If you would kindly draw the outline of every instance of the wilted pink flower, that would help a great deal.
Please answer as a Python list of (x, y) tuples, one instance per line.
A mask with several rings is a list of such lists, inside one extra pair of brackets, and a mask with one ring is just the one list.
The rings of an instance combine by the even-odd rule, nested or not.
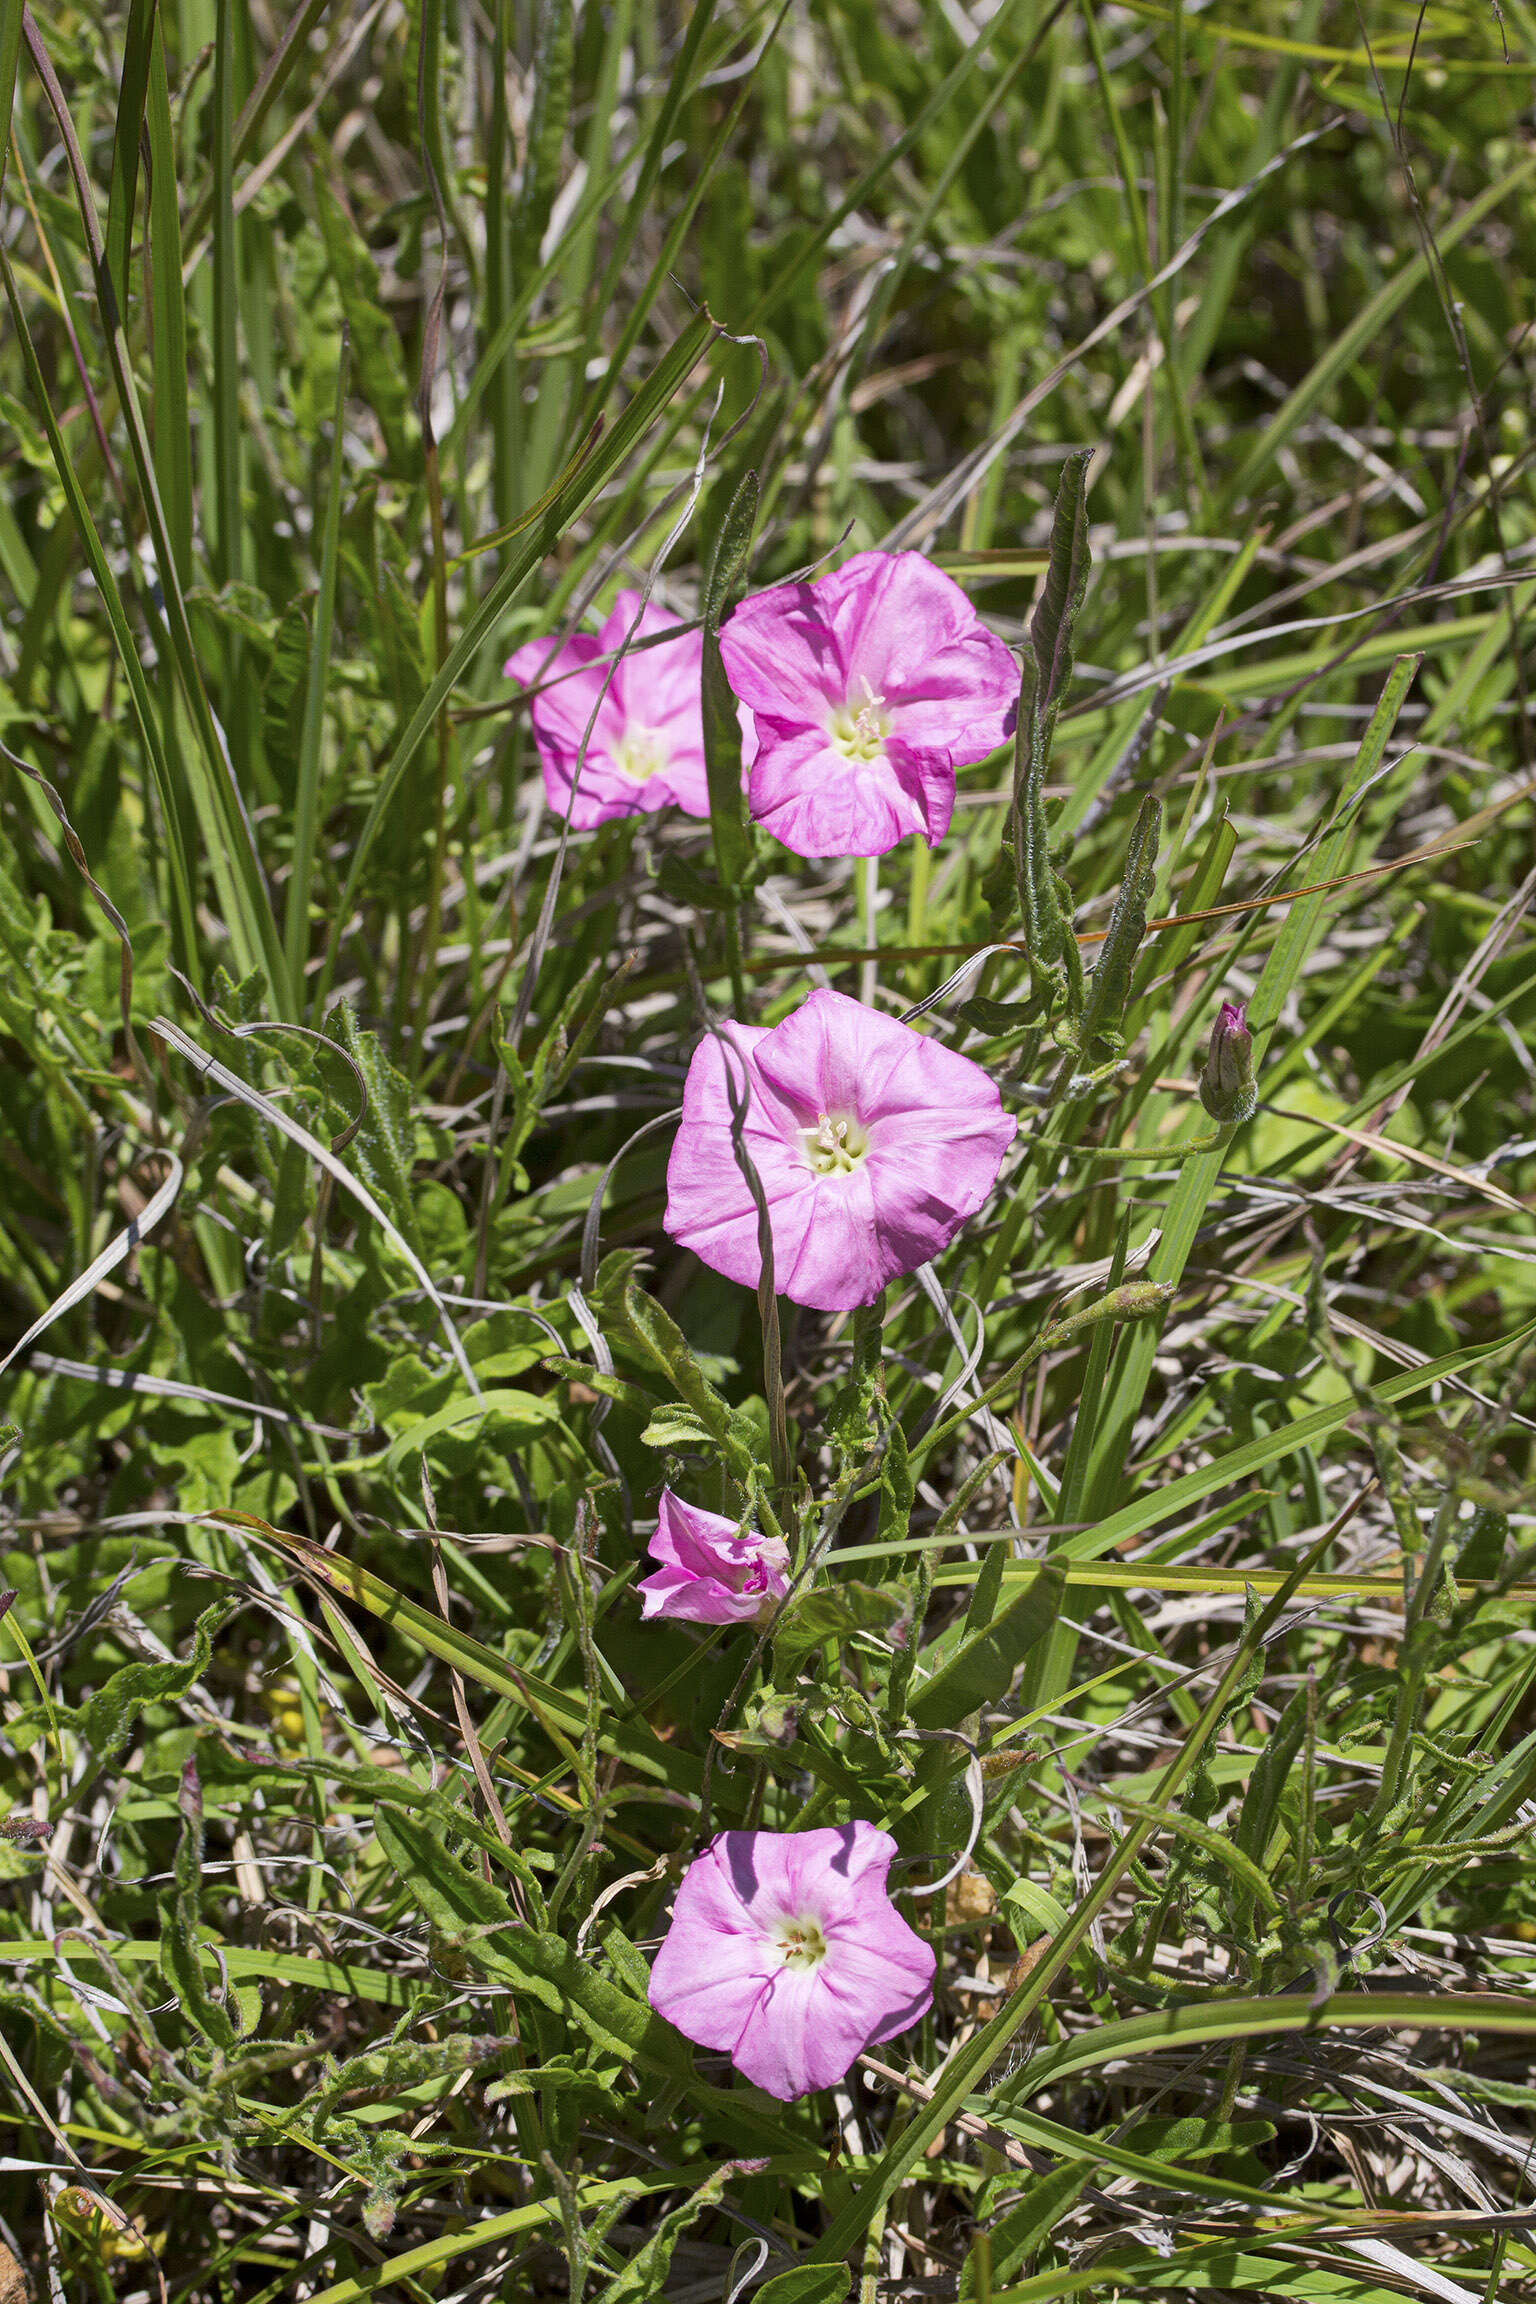
[[(699, 631), (683, 631), (675, 642), (636, 651), (635, 642), (673, 628), (674, 620), (649, 602), (603, 695), (610, 667), (600, 660), (616, 652), (630, 635), (641, 595), (623, 590), (597, 635), (575, 633), (554, 653), (546, 640), (524, 644), (506, 661), (504, 672), (525, 686), (541, 685), (529, 708), (550, 806), (564, 815), (569, 801), (571, 827), (584, 831), (604, 821), (674, 805), (699, 818), (709, 814), (700, 702), (702, 640)], [(603, 696), (583, 762), (580, 747), (599, 695)], [(581, 764), (574, 802), (569, 798)]]
[(749, 1528), (743, 1535), (737, 1522), (684, 1502), (669, 1489), (662, 1490), (658, 1528), (649, 1545), (650, 1555), (663, 1565), (639, 1583), (644, 1617), (670, 1616), (714, 1625), (756, 1618), (765, 1605), (783, 1599), (788, 1589), (789, 1550), (782, 1540), (768, 1538)]
[(863, 2050), (908, 2029), (931, 2005), (936, 1953), (894, 1910), (885, 1885), (896, 1842), (866, 1822), (799, 1833), (724, 1831), (689, 1867), (678, 1890), (670, 1929), (652, 1967), (649, 1995), (651, 2006), (694, 2043), (728, 2054), (745, 2078), (784, 2101), (840, 2081)]
[(955, 799), (955, 767), (980, 760), (1004, 741), (1016, 702), (1020, 677), (1009, 649), (983, 626), (961, 588), (919, 554), (871, 551), (814, 582), (786, 584), (745, 600), (721, 631), (722, 658), (731, 687), (752, 710), (757, 744), (748, 787), (751, 814), (790, 850), (809, 857), (881, 854), (914, 831), (936, 843), (948, 828)]
[(912, 1271), (939, 1253), (988, 1197), (1017, 1126), (982, 1067), (908, 1027), (830, 989), (817, 989), (792, 1016), (769, 1030), (728, 1022), (701, 1042), (691, 1061), (669, 1167), (665, 1231), (726, 1277), (755, 1287), (761, 1274), (756, 1206), (733, 1149), (727, 1065), (748, 1098), (743, 1142), (761, 1180), (769, 1210), (776, 1290), (802, 1305), (837, 1311), (871, 1303), (891, 1277)]

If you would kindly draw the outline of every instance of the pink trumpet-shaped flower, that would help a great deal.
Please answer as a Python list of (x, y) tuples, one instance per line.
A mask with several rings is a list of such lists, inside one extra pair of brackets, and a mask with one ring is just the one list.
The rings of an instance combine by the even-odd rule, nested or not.
[[(577, 829), (673, 805), (698, 818), (709, 814), (700, 702), (702, 643), (699, 631), (682, 631), (675, 642), (635, 651), (634, 642), (673, 628), (674, 620), (648, 603), (631, 638), (641, 594), (624, 590), (596, 636), (577, 632), (553, 653), (547, 641), (527, 642), (508, 659), (503, 670), (523, 685), (540, 687), (529, 708), (548, 800)], [(631, 651), (612, 667), (603, 661), (629, 638)], [(596, 704), (597, 714), (583, 762), (580, 748)]]
[(762, 1183), (769, 1211), (776, 1289), (800, 1305), (840, 1311), (872, 1302), (889, 1279), (914, 1270), (941, 1251), (990, 1194), (1018, 1123), (1003, 1111), (997, 1088), (979, 1064), (837, 992), (818, 988), (792, 1016), (769, 1030), (727, 1022), (697, 1047), (686, 1078), (681, 1121), (669, 1160), (665, 1230), (724, 1276), (754, 1287), (762, 1276), (756, 1205), (735, 1155), (727, 1066), (747, 1104), (743, 1141)]
[(742, 602), (721, 632), (722, 659), (732, 689), (752, 711), (756, 744), (748, 788), (751, 814), (791, 851), (810, 857), (881, 854), (914, 831), (936, 843), (948, 828), (955, 799), (955, 767), (980, 760), (1002, 743), (1013, 721), (1020, 677), (1009, 649), (983, 626), (961, 588), (919, 554), (870, 551), (814, 582), (782, 585)]
[(750, 1529), (742, 1534), (738, 1522), (681, 1501), (668, 1487), (661, 1493), (658, 1529), (650, 1541), (649, 1552), (662, 1566), (638, 1584), (644, 1618), (667, 1616), (711, 1624), (749, 1621), (787, 1594), (789, 1558), (786, 1544)]
[(784, 2102), (840, 2081), (863, 2050), (907, 2030), (931, 2005), (936, 1953), (895, 1911), (885, 1885), (895, 1840), (866, 1822), (799, 1833), (724, 1831), (689, 1867), (678, 1890), (670, 1928), (652, 1967), (649, 1995), (651, 2006), (693, 2042), (727, 2052), (742, 2075)]

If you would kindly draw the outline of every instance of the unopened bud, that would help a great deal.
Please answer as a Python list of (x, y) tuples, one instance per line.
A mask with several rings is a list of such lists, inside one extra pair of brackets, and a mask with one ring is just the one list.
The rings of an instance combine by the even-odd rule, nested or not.
[(1253, 1117), (1258, 1101), (1252, 1065), (1252, 1037), (1247, 1027), (1244, 1007), (1223, 1002), (1212, 1030), (1205, 1067), (1198, 1086), (1203, 1109), (1221, 1125), (1237, 1125)]
[(1152, 1317), (1162, 1312), (1177, 1291), (1171, 1283), (1136, 1281), (1126, 1283), (1053, 1323), (1045, 1338), (1052, 1350), (1084, 1329), (1109, 1321), (1128, 1321)]
[(36, 1846), (49, 1838), (55, 1828), (51, 1822), (24, 1814), (18, 1814), (0, 1819), (0, 1839), (18, 1846)]

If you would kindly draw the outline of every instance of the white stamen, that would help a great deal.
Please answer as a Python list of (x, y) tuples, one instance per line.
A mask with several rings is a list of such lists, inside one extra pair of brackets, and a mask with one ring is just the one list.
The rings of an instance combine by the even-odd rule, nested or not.
[(781, 1952), (786, 1966), (797, 1971), (813, 1970), (826, 1958), (828, 1946), (819, 1923), (813, 1917), (803, 1916), (781, 1920), (773, 1930), (773, 1938)]
[(883, 695), (875, 690), (866, 675), (860, 674), (856, 677), (865, 701), (856, 705), (852, 695), (833, 716), (830, 732), (835, 747), (850, 759), (869, 760), (879, 757), (890, 729)]
[(867, 1134), (857, 1120), (847, 1117), (835, 1119), (822, 1112), (815, 1127), (800, 1131), (808, 1163), (819, 1175), (849, 1174), (857, 1168), (868, 1149)]
[(641, 724), (636, 723), (628, 725), (616, 754), (616, 764), (623, 775), (636, 782), (643, 782), (669, 766), (669, 754), (661, 734)]

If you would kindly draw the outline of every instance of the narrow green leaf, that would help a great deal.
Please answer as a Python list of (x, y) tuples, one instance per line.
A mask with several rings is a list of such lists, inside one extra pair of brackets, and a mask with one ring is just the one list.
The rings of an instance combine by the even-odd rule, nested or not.
[(1092, 450), (1073, 450), (1064, 463), (1054, 509), (1047, 568), (1039, 598), (1031, 616), (1030, 637), (1040, 676), (1036, 706), (1042, 737), (1042, 752), (1047, 755), (1057, 713), (1071, 679), (1073, 627), (1084, 595), (1091, 562), (1087, 531), (1086, 484)]
[[(1317, 885), (1335, 879), (1347, 869), (1354, 826), (1355, 803), (1378, 773), (1399, 714), (1422, 663), (1422, 655), (1410, 652), (1396, 657), (1339, 795), (1334, 826), (1317, 849), (1315, 864), (1309, 859), (1304, 868), (1307, 881)], [(1249, 1004), (1249, 1025), (1255, 1036), (1254, 1069), (1260, 1066), (1267, 1037), (1298, 980), (1329, 897), (1322, 892), (1304, 897), (1289, 908)]]
[(163, 28), (157, 13), (154, 21), (146, 120), (150, 159), (148, 210), (150, 254), (150, 340), (152, 360), (152, 423), (155, 469), (162, 488), (168, 544), (179, 581), (186, 587), (192, 583), (193, 498), (186, 311), (182, 282), (182, 238), (179, 213), (177, 156), (170, 109)]
[(846, 2266), (801, 2264), (774, 2276), (753, 2292), (755, 2304), (841, 2304), (851, 2284), (851, 2277)]
[(719, 643), (720, 624), (740, 597), (745, 584), (759, 493), (758, 473), (748, 470), (733, 496), (719, 535), (705, 592), (703, 624), (702, 713), (712, 835), (717, 872), (724, 887), (733, 892), (741, 886), (752, 856), (751, 836), (742, 784), (742, 747), (737, 701), (725, 675)]
[(946, 1664), (909, 1698), (908, 1712), (915, 1725), (927, 1729), (951, 1727), (1006, 1694), (1018, 1665), (1029, 1649), (1048, 1632), (1060, 1613), (1063, 1589), (1061, 1573), (1056, 1567), (1041, 1567), (998, 1615), (982, 1628), (969, 1634)]
[(320, 155), (312, 175), (313, 200), (328, 263), (346, 322), (343, 364), (349, 350), (359, 390), (382, 429), (390, 459), (398, 473), (415, 475), (421, 468), (420, 450), (412, 431), (411, 389), (400, 336), (384, 301), (377, 263), (328, 178)]
[(349, 367), (349, 342), (344, 330), (339, 359), (321, 555), (319, 591), (314, 612), (299, 752), (284, 942), (289, 979), (297, 991), (302, 985), (309, 944), (309, 911), (318, 833), (322, 738), (335, 615), (343, 467), (345, 406)]
[(150, 1706), (182, 1697), (208, 1669), (213, 1636), (229, 1619), (239, 1602), (222, 1597), (200, 1615), (195, 1625), (191, 1651), (185, 1660), (172, 1659), (161, 1663), (130, 1662), (114, 1672), (80, 1710), (73, 1725), (82, 1742), (98, 1761), (108, 1761), (125, 1743), (142, 1712)]
[(200, 1781), (194, 1759), (189, 1757), (182, 1768), (178, 1802), (183, 1824), (174, 1865), (175, 1891), (162, 1907), (162, 1965), (179, 1998), (183, 2014), (211, 2045), (226, 2052), (236, 2046), (237, 2032), (223, 2001), (210, 1991), (203, 1977), (199, 1946), (203, 1835), (203, 1805)]
[(1132, 968), (1145, 935), (1149, 901), (1154, 881), (1162, 814), (1161, 801), (1149, 795), (1142, 803), (1133, 832), (1122, 877), (1100, 957), (1088, 981), (1079, 1031), (1080, 1046), (1091, 1060), (1096, 1040), (1113, 1035), (1113, 1049), (1120, 1048), (1119, 1028), (1130, 990)]
[(511, 223), (513, 278), (535, 269), (561, 175), (565, 140), (571, 105), (574, 52), (572, 0), (539, 0), (532, 74), (533, 94), (524, 148), (521, 184)]
[(665, 2283), (677, 2242), (702, 2213), (714, 2206), (738, 2170), (736, 2163), (724, 2162), (698, 2184), (679, 2205), (661, 2218), (637, 2252), (604, 2289), (597, 2304), (649, 2304), (666, 2293)]
[(0, 187), (2, 187), (10, 153), (12, 118), (22, 35), (24, 0), (0, 0)]
[(126, 317), (129, 300), (128, 272), (141, 140), (144, 126), (157, 17), (156, 0), (131, 0), (124, 35), (118, 103), (115, 122), (106, 233), (105, 258), (107, 274), (116, 296), (119, 312)]
[(460, 1943), (464, 1957), (490, 1975), (501, 1978), (575, 2023), (602, 2052), (633, 2062), (643, 2054), (652, 2066), (676, 2071), (685, 2066), (675, 2034), (654, 2015), (604, 1979), (564, 1940), (521, 1926), (504, 1891), (478, 1871), (465, 1866), (432, 1831), (394, 1810), (379, 1808), (373, 1828), (387, 1858), (434, 1927)]
[(265, 968), (275, 1007), (285, 1016), (291, 1009), (281, 942), (248, 816), (224, 737), (210, 708), (174, 556), (126, 336), (105, 269), (105, 252), (89, 179), (64, 95), (46, 48), (30, 19), (24, 16), (24, 31), (64, 144), (90, 257), (105, 341), (155, 557), (172, 651), (201, 752), (193, 780), (194, 801), (238, 970), (243, 975)]
[[(242, 581), (246, 570), (245, 525), (242, 502), (243, 437), (239, 406), (239, 230), (233, 202), (234, 54), (233, 0), (217, 0), (212, 117), (214, 168), (213, 239), (213, 326), (210, 359), (214, 454), (215, 570), (220, 585)], [(226, 694), (233, 697), (240, 679), (244, 650), (233, 635), (226, 643)]]
[(1004, 2098), (1033, 2096), (1067, 2077), (1141, 2055), (1266, 2034), (1348, 2028), (1438, 2030), (1519, 2037), (1536, 2032), (1536, 2001), (1515, 1994), (1363, 1992), (1335, 1993), (1319, 2007), (1310, 1993), (1212, 1998), (1098, 2026), (1061, 2046), (1041, 2051), (999, 2088)]
[[(1076, 2203), (1095, 2169), (1093, 2159), (1073, 2159), (1034, 2178), (1026, 2187), (1021, 2198), (990, 2229), (993, 2283), (1006, 2282), (1043, 2245), (1058, 2222)], [(973, 2263), (968, 2256), (961, 2278), (960, 2293), (962, 2304), (970, 2304), (977, 2294)]]
[(6, 250), (0, 245), (0, 269), (19, 346), (74, 525), (102, 599), (126, 683), (131, 708), (152, 777), (161, 812), (173, 934), (180, 963), (197, 982), (199, 972), (194, 900), (193, 838), (182, 796), (163, 742), (160, 721), (144, 675), (141, 647), (133, 634), (112, 567), (99, 536), (53, 411)]
[(1074, 979), (1080, 981), (1081, 969), (1061, 881), (1052, 864), (1043, 795), (1048, 747), (1043, 743), (1040, 710), (1040, 668), (1032, 645), (1026, 640), (1022, 651), (1021, 682), (1016, 712), (1012, 824), (1012, 847), (1024, 942), (1029, 956), (1034, 994), (1054, 1004), (1069, 996)]

